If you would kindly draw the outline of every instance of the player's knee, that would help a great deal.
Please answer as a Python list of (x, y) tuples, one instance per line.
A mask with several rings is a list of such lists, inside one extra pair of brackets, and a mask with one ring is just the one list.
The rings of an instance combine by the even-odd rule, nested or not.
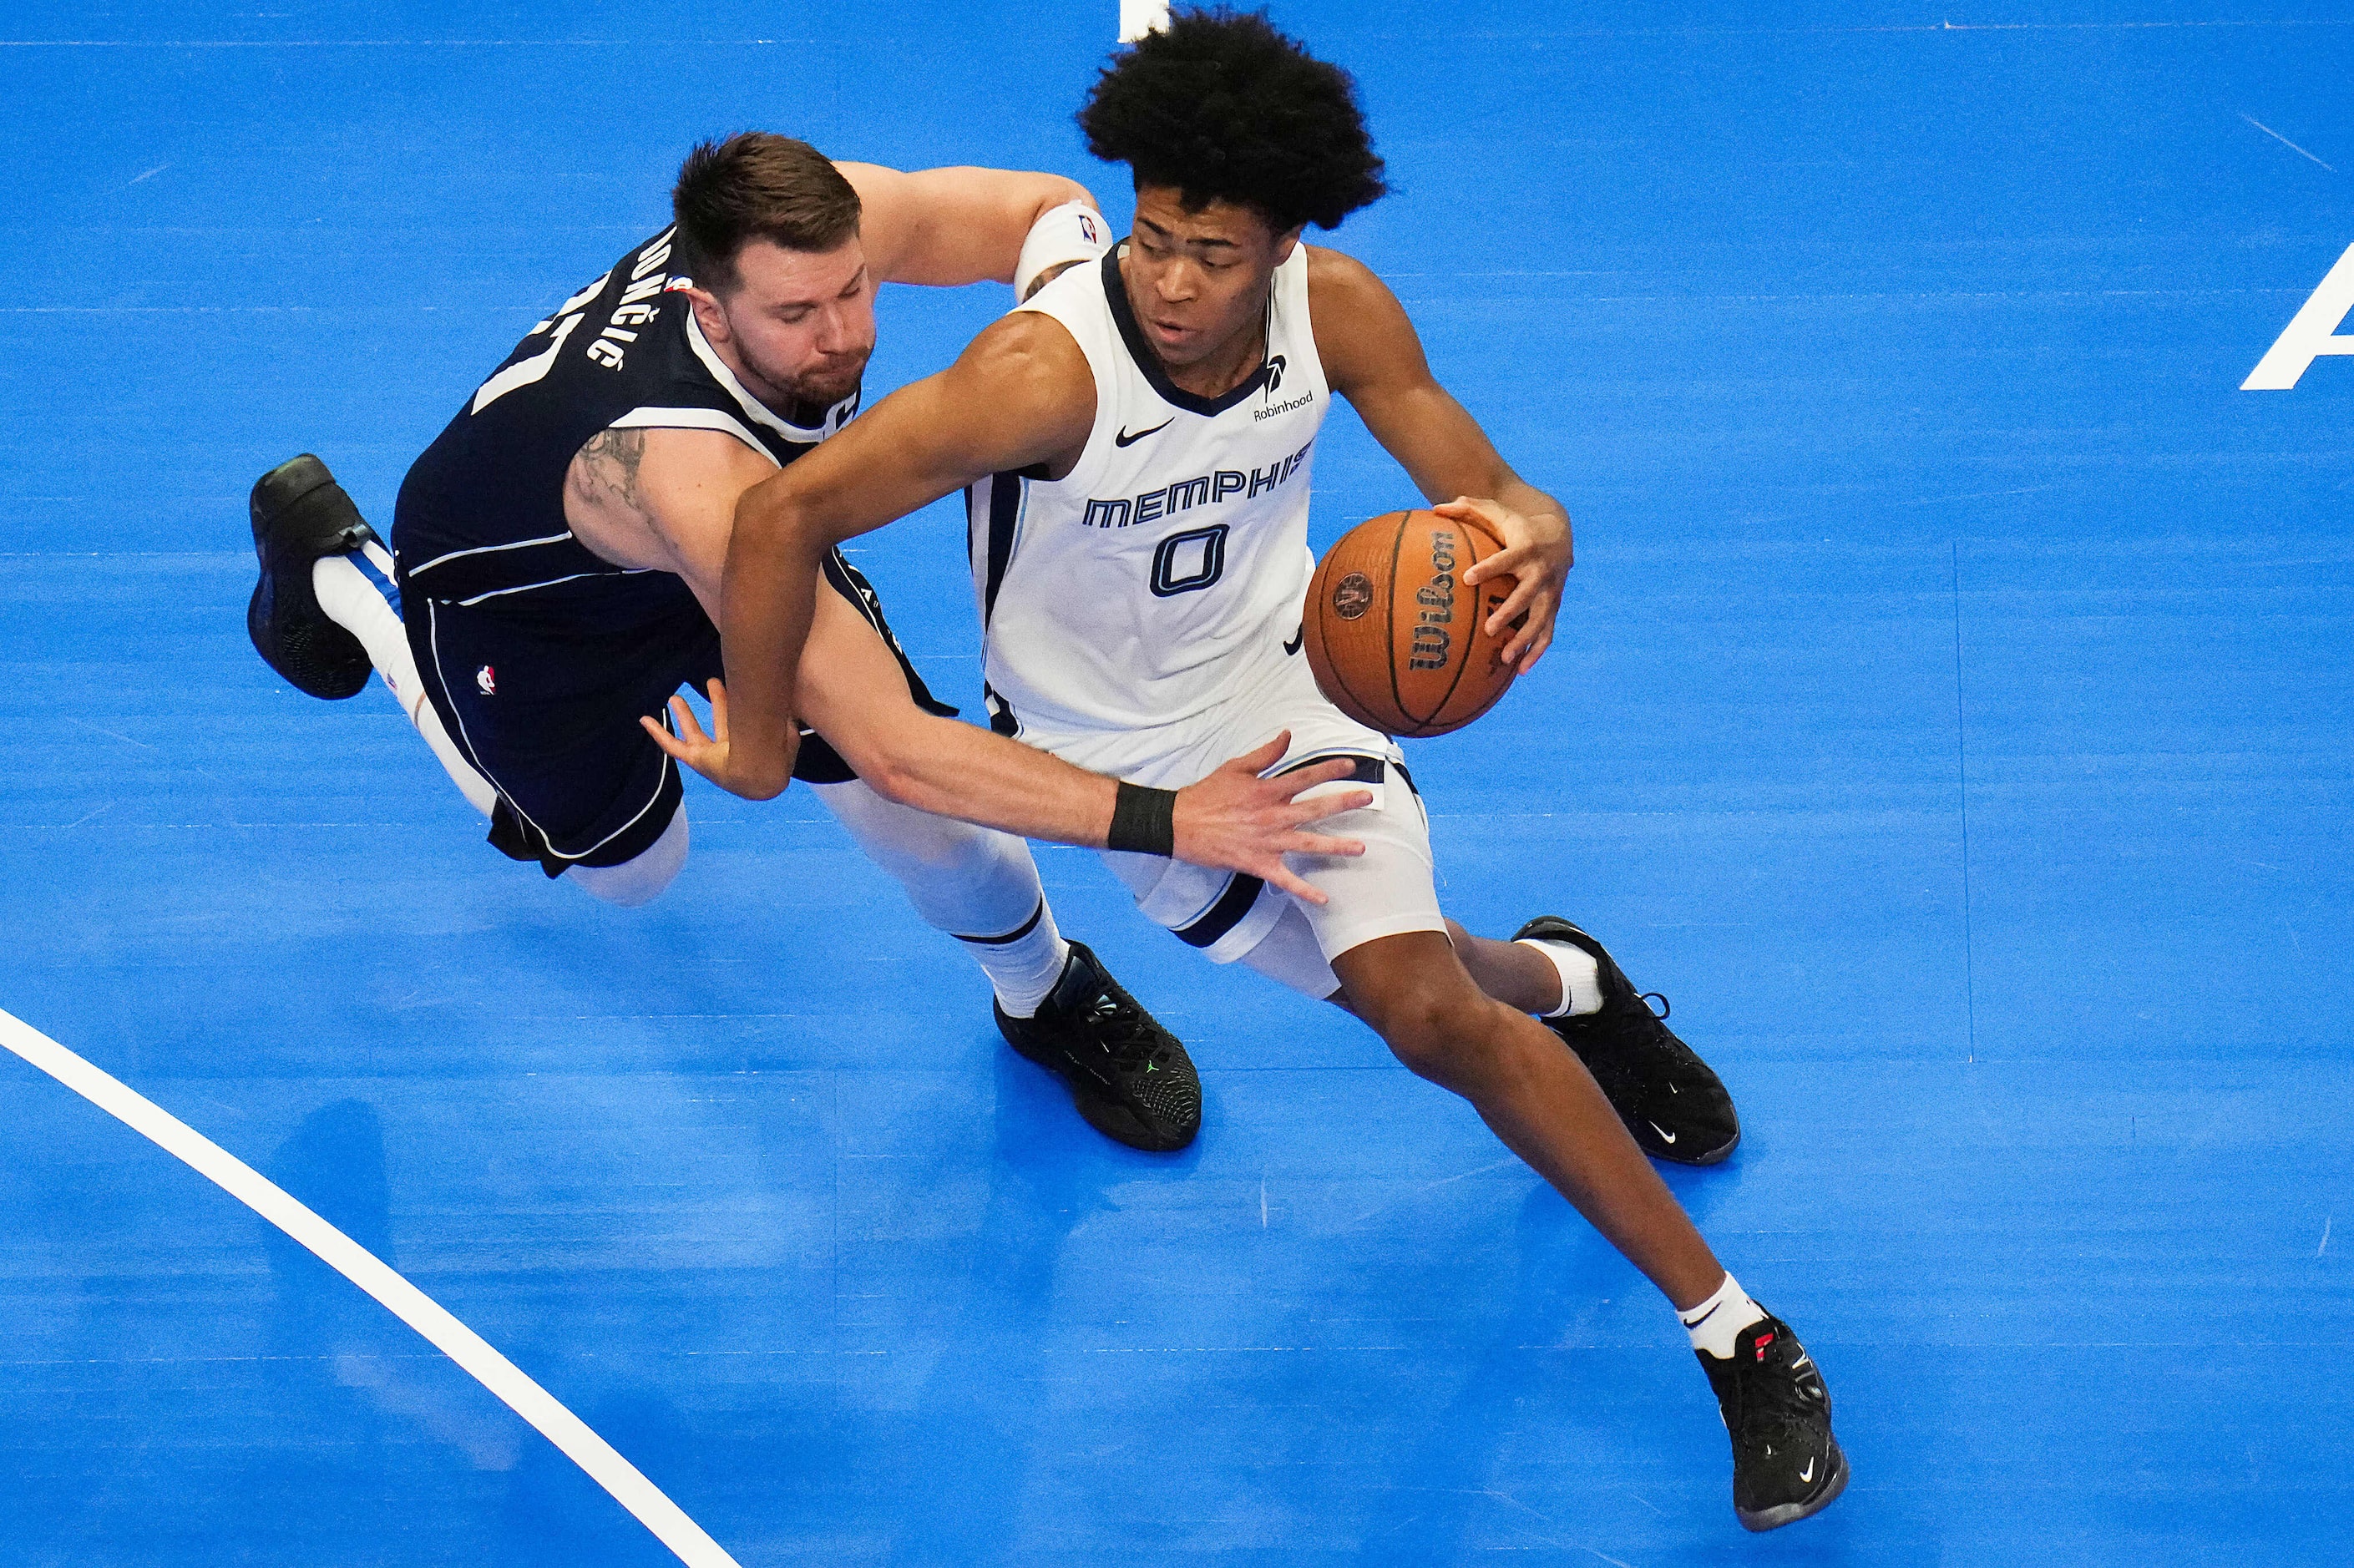
[[(1005, 863), (1022, 858), (1019, 840), (991, 829), (910, 809), (864, 812), (855, 819), (841, 816), (869, 856), (905, 879), (918, 878), (931, 883), (985, 884), (1001, 873)], [(886, 795), (882, 785), (869, 782), (875, 794), (903, 808), (906, 802)]]
[(1401, 1063), (1419, 1075), (1450, 1087), (1477, 1074), (1479, 1062), (1490, 1049), (1490, 1009), (1478, 992), (1458, 985), (1434, 983), (1409, 987), (1382, 1001), (1377, 1012), (1368, 1018)]
[(689, 838), (686, 811), (682, 804), (659, 839), (638, 855), (616, 865), (601, 867), (576, 865), (567, 873), (567, 877), (601, 901), (620, 907), (634, 908), (653, 901), (674, 881), (688, 856)]

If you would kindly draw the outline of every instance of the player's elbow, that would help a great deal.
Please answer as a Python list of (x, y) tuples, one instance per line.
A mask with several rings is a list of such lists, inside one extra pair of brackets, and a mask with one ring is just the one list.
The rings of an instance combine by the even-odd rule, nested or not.
[(878, 726), (854, 735), (828, 736), (840, 755), (863, 783), (887, 800), (920, 810), (934, 810), (938, 804), (927, 784), (920, 749), (912, 737), (899, 732), (896, 726)]
[(853, 765), (861, 779), (886, 800), (921, 810), (929, 810), (932, 804), (921, 775), (906, 758), (885, 756)]

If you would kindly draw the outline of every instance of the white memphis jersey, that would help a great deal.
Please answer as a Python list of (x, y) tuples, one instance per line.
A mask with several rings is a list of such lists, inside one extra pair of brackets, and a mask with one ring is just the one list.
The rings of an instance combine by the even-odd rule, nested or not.
[(1184, 720), (1262, 681), (1295, 636), (1313, 562), (1307, 541), (1311, 453), (1330, 395), (1311, 334), (1307, 289), (1308, 248), (1301, 244), (1272, 277), (1263, 368), (1230, 393), (1208, 399), (1173, 386), (1141, 334), (1127, 300), (1116, 246), (1100, 266), (1069, 269), (1023, 306), (1061, 322), (1086, 355), (1097, 388), (1096, 421), (1076, 467), (1060, 482), (1001, 473), (968, 490), (969, 538), (981, 616), (992, 725), (1036, 739), (1158, 726)]

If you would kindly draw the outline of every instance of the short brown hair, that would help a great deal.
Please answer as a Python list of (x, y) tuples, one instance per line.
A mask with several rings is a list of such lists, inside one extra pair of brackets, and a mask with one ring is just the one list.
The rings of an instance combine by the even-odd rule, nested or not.
[(718, 291), (737, 286), (737, 259), (745, 244), (757, 237), (792, 251), (822, 252), (833, 249), (856, 234), (861, 216), (860, 197), (832, 162), (804, 142), (768, 132), (748, 132), (698, 144), (684, 161), (672, 196), (678, 241), (690, 276), (702, 287)]

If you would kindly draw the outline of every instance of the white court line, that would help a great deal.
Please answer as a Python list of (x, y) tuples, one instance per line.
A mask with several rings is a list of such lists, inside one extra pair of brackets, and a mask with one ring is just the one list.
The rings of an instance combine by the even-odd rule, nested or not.
[(1119, 42), (1131, 43), (1141, 39), (1148, 32), (1166, 27), (1169, 21), (1169, 0), (1120, 0)]
[(2241, 118), (2251, 125), (2329, 172), (2335, 173), (2334, 167), (2250, 115), (2241, 112)]
[(364, 1290), (459, 1365), (564, 1452), (690, 1568), (740, 1568), (736, 1560), (613, 1448), (511, 1361), (400, 1275), (260, 1173), (128, 1086), (7, 1012), (0, 1010), (0, 1044), (166, 1150), (241, 1202)]

